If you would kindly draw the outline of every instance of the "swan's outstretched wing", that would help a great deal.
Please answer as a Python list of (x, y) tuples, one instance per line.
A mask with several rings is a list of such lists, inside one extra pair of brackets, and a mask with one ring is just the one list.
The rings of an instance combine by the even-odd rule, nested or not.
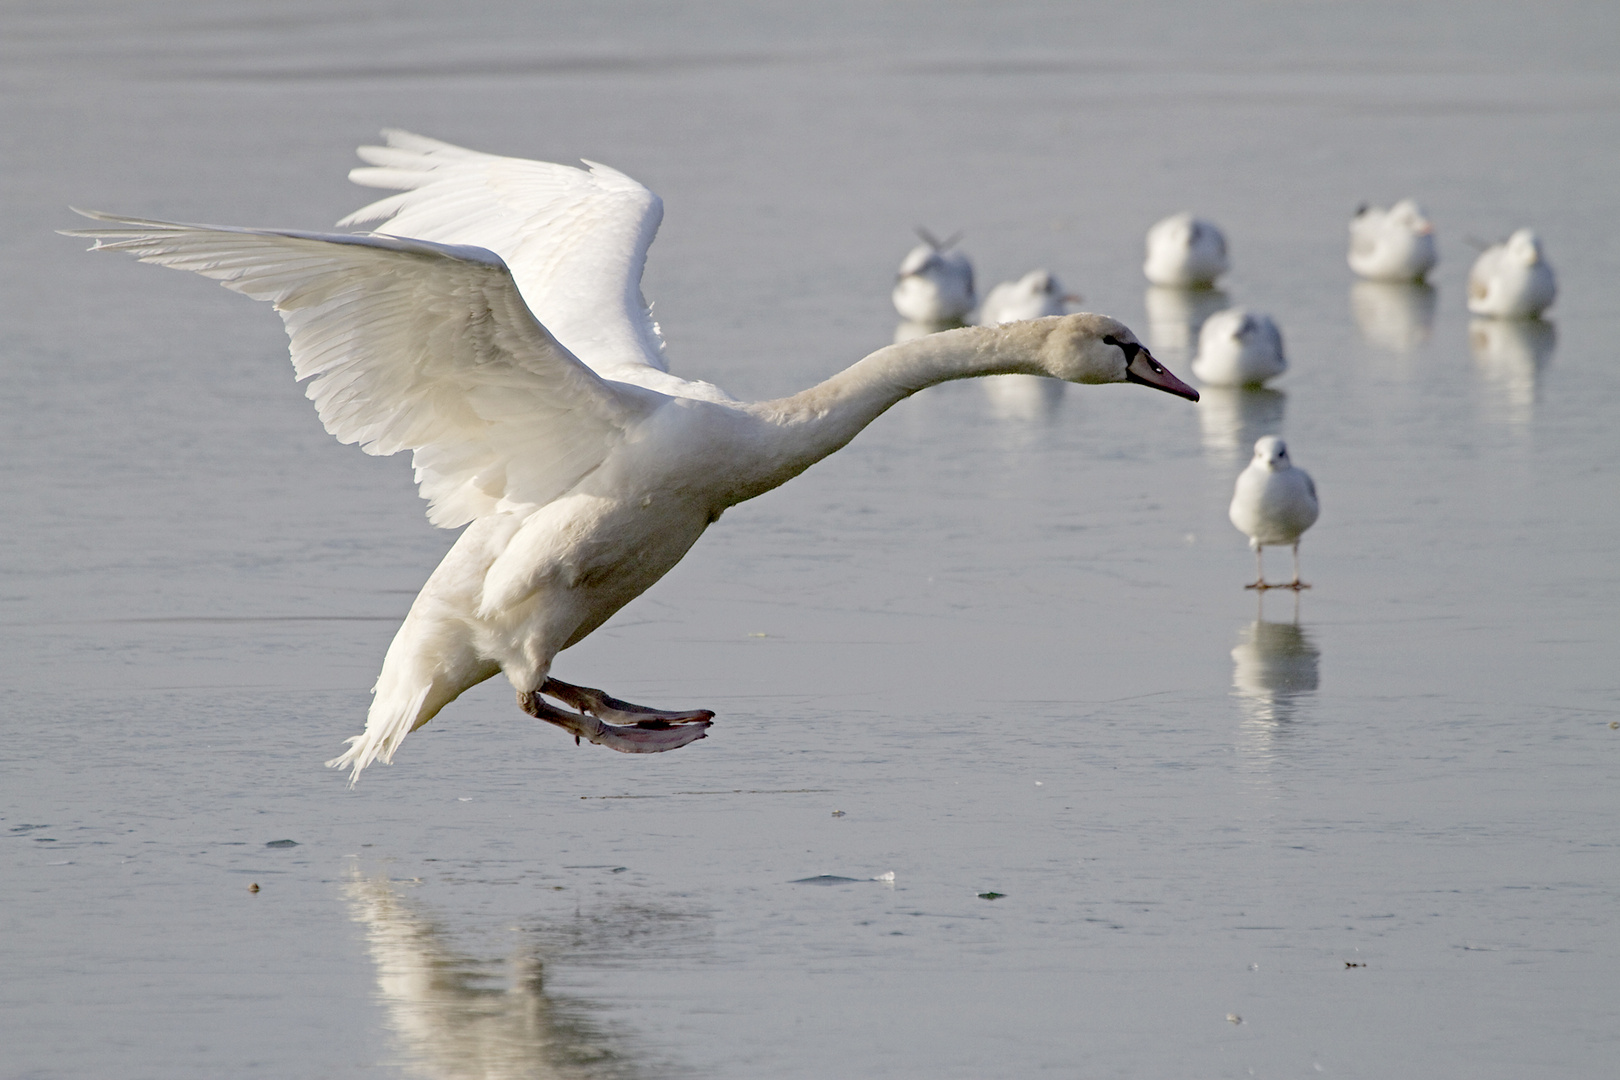
[(68, 233), (96, 239), (95, 249), (125, 251), (146, 262), (195, 271), (249, 297), (272, 301), (287, 327), (294, 367), (328, 432), (377, 456), (409, 448), (431, 522), (453, 528), (499, 509), (546, 503), (567, 491), (601, 464), (628, 426), (666, 400), (660, 394), (604, 380), (572, 356), (530, 313), (500, 258), (486, 250), (387, 237), (288, 232), (179, 224), (85, 213), (111, 225)]
[(354, 183), (401, 192), (364, 207), (339, 222), (340, 227), (364, 225), (392, 235), (487, 248), (504, 259), (534, 315), (579, 359), (604, 376), (657, 385), (663, 380), (644, 377), (648, 367), (664, 372), (663, 342), (640, 288), (646, 256), (663, 216), (662, 200), (636, 181), (606, 166), (587, 161), (588, 169), (487, 154), (401, 131), (384, 131), (386, 146), (360, 146), (357, 154), (373, 167), (356, 168), (349, 174)]

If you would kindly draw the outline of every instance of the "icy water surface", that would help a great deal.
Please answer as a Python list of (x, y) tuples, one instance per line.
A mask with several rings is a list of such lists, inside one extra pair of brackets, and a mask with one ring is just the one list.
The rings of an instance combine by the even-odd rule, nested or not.
[[(5, 712), (0, 788), (0, 1076), (37, 1078), (344, 1077), (1598, 1077), (1620, 1060), (1617, 805), (1620, 302), (1613, 177), (1620, 166), (1620, 19), (1611, 8), (1247, 4), (1225, 9), (1022, 4), (754, 6), (105, 3), (13, 3), (0, 18), (0, 506), (0, 632)], [(82, 252), (68, 204), (175, 219), (322, 229), (372, 196), (346, 183), (353, 147), (390, 124), (522, 157), (612, 163), (661, 193), (668, 211), (646, 278), (677, 369), (751, 398), (797, 390), (893, 339), (888, 287), (917, 225), (963, 233), (984, 287), (1039, 265), (1152, 340), (1180, 375), (1201, 300), (1146, 290), (1140, 237), (1159, 216), (1189, 208), (1225, 227), (1235, 263), (1223, 292), (1278, 319), (1293, 367), (1271, 390), (1186, 402), (1140, 389), (958, 384), (920, 394), (799, 480), (727, 515), (669, 577), (557, 664), (558, 675), (635, 699), (718, 710), (711, 739), (645, 760), (581, 747), (519, 715), (503, 682), (469, 693), (352, 790), (320, 764), (359, 728), (380, 656), (412, 596), (453, 538), (426, 525), (404, 459), (372, 459), (327, 437), (291, 379), (279, 319), (203, 280)], [(1322, 490), (1324, 514), (1304, 542), (1305, 595), (1246, 593), (1253, 560), (1224, 510), (1253, 439), (1279, 432)], [(1471, 247), (1526, 224), (1541, 233), (1563, 290), (1545, 324), (1469, 323), (1462, 293)], [(1343, 259), (1349, 213), (1412, 194), (1438, 223), (1442, 258), (1431, 289), (1353, 284)]]

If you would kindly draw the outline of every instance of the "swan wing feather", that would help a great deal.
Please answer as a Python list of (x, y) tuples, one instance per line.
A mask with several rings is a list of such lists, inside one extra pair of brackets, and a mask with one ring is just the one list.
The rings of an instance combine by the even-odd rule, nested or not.
[(502, 260), (491, 251), (378, 235), (327, 234), (181, 224), (79, 212), (109, 225), (68, 232), (96, 240), (93, 250), (125, 251), (145, 262), (194, 271), (246, 296), (272, 302), (285, 324), (295, 371), (329, 433), (376, 456), (412, 449), (417, 481), (432, 523), (450, 529), (495, 511), (545, 503), (566, 492), (601, 464), (629, 426), (666, 400), (661, 394), (603, 379), (571, 355), (529, 311)]
[(637, 380), (634, 368), (666, 370), (663, 340), (640, 289), (646, 256), (663, 216), (662, 200), (650, 190), (616, 170), (588, 161), (588, 169), (483, 153), (399, 130), (386, 130), (384, 146), (361, 146), (357, 154), (369, 165), (351, 170), (350, 179), (359, 185), (399, 191), (345, 217), (339, 227), (365, 226), (440, 243), (481, 246), (504, 259), (534, 315), (576, 356), (600, 374)]

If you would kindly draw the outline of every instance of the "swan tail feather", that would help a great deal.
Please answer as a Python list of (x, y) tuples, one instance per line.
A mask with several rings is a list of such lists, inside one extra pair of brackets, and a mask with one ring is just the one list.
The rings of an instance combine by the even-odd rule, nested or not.
[(326, 762), (327, 767), (351, 769), (349, 787), (354, 787), (362, 770), (379, 758), (386, 764), (391, 763), (392, 756), (407, 734), (426, 721), (423, 715), (432, 684), (423, 684), (412, 696), (402, 699), (395, 695), (379, 695), (374, 699), (363, 732), (346, 740), (347, 750), (339, 756)]

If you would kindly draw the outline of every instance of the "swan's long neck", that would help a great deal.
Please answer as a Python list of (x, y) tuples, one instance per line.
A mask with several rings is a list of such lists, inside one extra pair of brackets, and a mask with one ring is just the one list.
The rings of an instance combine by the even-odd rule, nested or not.
[(1045, 319), (996, 327), (969, 327), (937, 333), (880, 349), (814, 387), (785, 398), (750, 404), (746, 409), (766, 428), (760, 435), (758, 473), (750, 476), (735, 502), (755, 496), (782, 483), (843, 446), (886, 410), (910, 395), (935, 384), (958, 379), (999, 374), (1049, 374), (1040, 362), (1041, 348), (1057, 320)]

